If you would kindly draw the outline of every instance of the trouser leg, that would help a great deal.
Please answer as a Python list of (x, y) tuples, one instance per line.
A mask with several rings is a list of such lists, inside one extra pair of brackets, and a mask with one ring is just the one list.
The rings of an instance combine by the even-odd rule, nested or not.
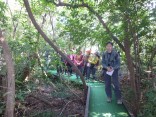
[(67, 68), (68, 75), (71, 75), (72, 74), (72, 70), (70, 65), (68, 65)]
[[(82, 73), (82, 66), (77, 66), (80, 72)], [(77, 73), (76, 75), (77, 79), (79, 76)]]
[(121, 93), (119, 84), (118, 75), (118, 70), (114, 70), (114, 72), (112, 76), (112, 82), (114, 86), (114, 89), (115, 95), (117, 99), (121, 99)]
[(70, 66), (70, 74), (71, 76), (73, 71), (72, 70), (72, 66)]
[(111, 76), (107, 75), (105, 70), (104, 74), (105, 84), (105, 91), (108, 98), (112, 98), (111, 84)]
[(90, 77), (90, 67), (87, 67), (87, 79), (91, 78)]
[(95, 73), (96, 75), (96, 68), (94, 66), (92, 69), (92, 75), (94, 80), (96, 78)]
[(86, 68), (87, 70), (86, 66), (87, 67), (85, 64), (83, 71), (83, 76), (86, 76), (86, 70), (87, 72)]

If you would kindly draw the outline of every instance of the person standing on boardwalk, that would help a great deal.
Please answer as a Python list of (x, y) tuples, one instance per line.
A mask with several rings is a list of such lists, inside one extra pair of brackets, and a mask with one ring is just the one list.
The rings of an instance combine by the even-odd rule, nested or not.
[[(66, 61), (67, 70), (68, 76), (71, 76), (73, 71), (72, 72), (72, 68), (71, 64)], [(74, 61), (74, 55), (72, 54), (68, 54), (67, 56), (73, 63)]]
[(83, 76), (85, 76), (86, 78), (87, 74), (87, 68), (88, 60), (90, 56), (91, 50), (87, 50), (83, 58), (84, 64)]
[(114, 90), (117, 101), (117, 104), (122, 104), (121, 95), (120, 87), (119, 84), (118, 75), (118, 71), (120, 67), (120, 57), (118, 53), (119, 52), (116, 52), (113, 48), (113, 44), (112, 42), (108, 42), (106, 45), (106, 52), (103, 53), (102, 58), (102, 64), (104, 72), (105, 84), (105, 89), (107, 97), (108, 98), (107, 101), (109, 104), (112, 100), (112, 97), (111, 80), (113, 84), (115, 89)]
[(91, 73), (94, 81), (96, 78), (95, 73), (96, 75), (96, 67), (98, 66), (99, 62), (99, 57), (98, 57), (96, 52), (94, 52), (89, 56), (87, 66), (87, 75), (86, 79), (89, 80), (90, 79), (90, 75)]
[[(83, 58), (82, 51), (78, 51), (74, 58), (74, 64), (77, 66), (81, 73), (83, 73), (83, 67), (84, 63)], [(78, 74), (76, 74), (77, 80), (79, 78)]]

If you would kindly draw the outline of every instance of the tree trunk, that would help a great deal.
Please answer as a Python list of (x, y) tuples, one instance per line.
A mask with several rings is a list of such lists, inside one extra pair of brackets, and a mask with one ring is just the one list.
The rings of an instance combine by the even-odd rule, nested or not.
[[(3, 77), (5, 76), (0, 75), (0, 92), (2, 92), (3, 88), (2, 89), (3, 85), (2, 86), (3, 83)], [(1, 98), (1, 93), (0, 96)]]
[(52, 29), (53, 35), (53, 40), (55, 40), (55, 32), (54, 25), (54, 21), (53, 17), (49, 12), (50, 21)]
[[(131, 45), (133, 41), (134, 45), (134, 58), (133, 63), (135, 66), (135, 75), (136, 87), (137, 95), (137, 99), (140, 100), (141, 91), (140, 86), (140, 81), (141, 83), (140, 78), (141, 74), (140, 67), (141, 66), (140, 61), (140, 57), (139, 52), (140, 54), (139, 47), (139, 42), (137, 29), (134, 27), (137, 27), (138, 21), (137, 24), (133, 22), (133, 24), (130, 19), (131, 19), (129, 15), (127, 14), (126, 13), (127, 22), (129, 26), (129, 34), (131, 34), (132, 38), (131, 43), (130, 41)], [(139, 105), (139, 100), (138, 103)]]
[(2, 34), (2, 32), (0, 29), (0, 42), (2, 45), (3, 52), (6, 63), (7, 73), (7, 91), (6, 96), (7, 100), (6, 104), (5, 117), (14, 117), (14, 113), (15, 99), (15, 80), (14, 67), (11, 53), (8, 43), (6, 42)]
[(46, 42), (58, 53), (60, 54), (62, 58), (63, 58), (69, 62), (75, 70), (76, 72), (80, 77), (82, 81), (85, 91), (86, 93), (87, 88), (84, 78), (82, 74), (77, 67), (78, 66), (75, 66), (73, 62), (58, 48), (47, 36), (42, 30), (36, 21), (32, 13), (28, 0), (23, 0), (27, 11), (30, 18), (33, 24), (38, 31)]
[(124, 17), (123, 21), (124, 23), (124, 36), (125, 34), (124, 43), (124, 47), (126, 47), (125, 52), (126, 57), (127, 61), (127, 65), (130, 75), (130, 79), (131, 87), (133, 92), (134, 93), (130, 95), (134, 95), (132, 101), (131, 101), (133, 104), (132, 103), (133, 107), (131, 107), (134, 115), (137, 115), (138, 109), (138, 102), (136, 86), (135, 68), (133, 62), (133, 60), (131, 54), (131, 43), (130, 45), (131, 39), (130, 41), (131, 37), (130, 23), (127, 21), (129, 19), (128, 14), (125, 14)]
[(138, 99), (136, 85), (135, 68), (133, 62), (133, 60), (131, 54), (131, 49), (130, 40), (130, 36), (129, 31), (130, 31), (128, 22), (127, 21), (127, 15), (125, 15), (124, 20), (125, 25), (124, 29), (125, 27), (124, 31), (125, 35), (124, 43), (124, 47), (126, 47), (125, 52), (125, 54), (126, 56), (128, 69), (130, 73), (130, 80), (131, 86), (133, 93), (132, 95), (134, 95), (134, 99), (132, 99), (134, 103), (131, 105), (134, 105), (133, 110), (133, 114), (136, 115), (137, 115), (138, 109)]

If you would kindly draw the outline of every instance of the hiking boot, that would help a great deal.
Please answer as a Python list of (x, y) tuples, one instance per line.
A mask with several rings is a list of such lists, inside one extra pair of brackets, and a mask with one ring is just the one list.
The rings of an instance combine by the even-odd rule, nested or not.
[(110, 99), (109, 97), (107, 100), (108, 103), (111, 103), (112, 101), (111, 97)]
[(117, 99), (117, 104), (121, 105), (122, 104), (122, 100), (120, 98), (118, 101)]

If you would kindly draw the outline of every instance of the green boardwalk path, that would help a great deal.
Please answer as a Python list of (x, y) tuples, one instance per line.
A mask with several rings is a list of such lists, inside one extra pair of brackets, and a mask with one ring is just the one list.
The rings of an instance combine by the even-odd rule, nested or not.
[[(107, 98), (105, 92), (104, 83), (101, 83), (97, 81), (91, 81), (86, 84), (89, 86), (90, 86), (90, 92), (89, 109), (89, 115), (87, 116), (92, 117), (129, 117), (128, 113), (124, 106), (122, 105), (117, 105), (116, 102), (115, 97), (113, 97), (113, 101), (112, 103), (108, 103), (106, 102)], [(74, 75), (72, 75), (69, 79), (73, 81), (82, 83), (80, 79), (76, 79), (76, 76)], [(56, 71), (49, 71), (49, 73), (54, 74), (56, 74)], [(67, 76), (65, 77), (68, 78)]]
[(116, 102), (115, 98), (113, 98), (113, 102), (111, 103), (107, 103), (106, 100), (107, 98), (105, 92), (104, 85), (103, 83), (97, 84), (95, 82), (95, 85), (92, 85), (91, 88), (90, 96), (89, 111), (89, 117), (128, 117), (128, 115), (127, 111), (123, 105), (117, 105)]

